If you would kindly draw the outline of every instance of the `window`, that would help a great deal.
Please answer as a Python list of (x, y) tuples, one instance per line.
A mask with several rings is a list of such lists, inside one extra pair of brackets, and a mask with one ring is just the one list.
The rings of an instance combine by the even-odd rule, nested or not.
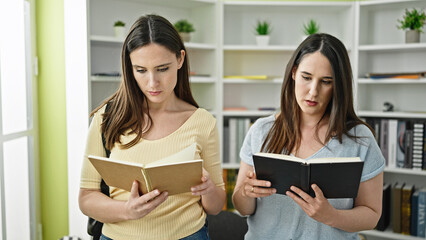
[(34, 146), (37, 140), (37, 128), (35, 113), (36, 100), (35, 92), (36, 85), (32, 69), (32, 61), (34, 54), (33, 48), (34, 36), (31, 32), (31, 24), (32, 18), (30, 2), (25, 0), (0, 1), (0, 21), (7, 24), (3, 24), (2, 35), (0, 39), (0, 240), (13, 239), (36, 239), (35, 192), (36, 175), (34, 170), (37, 162), (34, 152), (37, 152)]

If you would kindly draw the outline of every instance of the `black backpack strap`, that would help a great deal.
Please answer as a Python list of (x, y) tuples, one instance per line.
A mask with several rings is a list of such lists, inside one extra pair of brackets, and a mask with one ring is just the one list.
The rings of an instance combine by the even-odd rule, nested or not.
[[(101, 192), (108, 196), (109, 196), (109, 186), (105, 183), (103, 179), (102, 178), (101, 185)], [(106, 148), (106, 140), (104, 136), (104, 134), (102, 131), (102, 141), (103, 145), (106, 155), (107, 158), (111, 157), (110, 156), (110, 150)], [(111, 102), (109, 102), (106, 104), (105, 113), (106, 113), (110, 110)]]

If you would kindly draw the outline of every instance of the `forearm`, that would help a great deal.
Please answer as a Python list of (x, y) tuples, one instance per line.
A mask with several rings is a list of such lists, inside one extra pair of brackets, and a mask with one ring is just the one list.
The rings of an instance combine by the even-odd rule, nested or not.
[(254, 213), (256, 209), (256, 198), (249, 197), (245, 196), (244, 197), (242, 193), (243, 189), (240, 187), (236, 187), (232, 196), (232, 198), (233, 204), (235, 208), (240, 214), (245, 216), (254, 214)]
[(328, 225), (349, 232), (355, 232), (372, 229), (376, 226), (381, 214), (381, 213), (374, 210), (366, 206), (358, 206), (354, 208), (349, 210), (337, 210), (335, 217), (333, 217)]
[(207, 214), (215, 215), (219, 213), (222, 209), (225, 203), (226, 195), (225, 191), (221, 188), (216, 186), (213, 192), (203, 195), (201, 195), (201, 201), (203, 208)]
[(103, 194), (97, 191), (85, 191), (84, 193), (80, 193), (79, 200), (79, 205), (82, 212), (86, 215), (93, 218), (98, 220), (104, 223), (110, 223), (123, 221), (128, 220), (128, 218), (125, 213), (126, 213), (125, 206), (126, 202), (122, 201), (114, 200)]

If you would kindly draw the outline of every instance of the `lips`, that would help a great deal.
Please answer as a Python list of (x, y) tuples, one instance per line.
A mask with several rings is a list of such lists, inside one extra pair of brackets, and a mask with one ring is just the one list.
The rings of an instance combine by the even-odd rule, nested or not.
[(306, 101), (307, 105), (310, 106), (315, 106), (319, 103), (318, 102), (307, 100)]
[(161, 92), (161, 91), (148, 91), (148, 93), (152, 96), (156, 96), (162, 93)]

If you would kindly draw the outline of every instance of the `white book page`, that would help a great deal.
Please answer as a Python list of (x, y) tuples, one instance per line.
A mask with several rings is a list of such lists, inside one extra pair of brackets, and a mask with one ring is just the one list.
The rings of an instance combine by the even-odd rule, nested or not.
[(307, 161), (303, 159), (288, 155), (279, 154), (271, 153), (266, 153), (260, 152), (253, 155), (255, 155), (265, 157), (272, 158), (280, 160), (286, 160), (303, 163), (306, 163)]
[(310, 164), (327, 163), (342, 163), (357, 162), (361, 162), (361, 159), (358, 157), (342, 157), (338, 158), (321, 158), (311, 159), (307, 161), (309, 165)]
[(162, 159), (146, 164), (146, 167), (150, 167), (166, 165), (175, 164), (179, 162), (183, 162), (183, 161), (187, 162), (187, 160), (194, 160), (196, 147), (196, 143), (191, 144), (191, 145), (177, 153), (174, 154)]
[(140, 167), (141, 168), (145, 167), (144, 166), (144, 165), (140, 163), (136, 163), (124, 161), (120, 160), (112, 159), (104, 157), (98, 156), (90, 155), (87, 157), (91, 160), (98, 161), (102, 161), (116, 163), (124, 165)]

